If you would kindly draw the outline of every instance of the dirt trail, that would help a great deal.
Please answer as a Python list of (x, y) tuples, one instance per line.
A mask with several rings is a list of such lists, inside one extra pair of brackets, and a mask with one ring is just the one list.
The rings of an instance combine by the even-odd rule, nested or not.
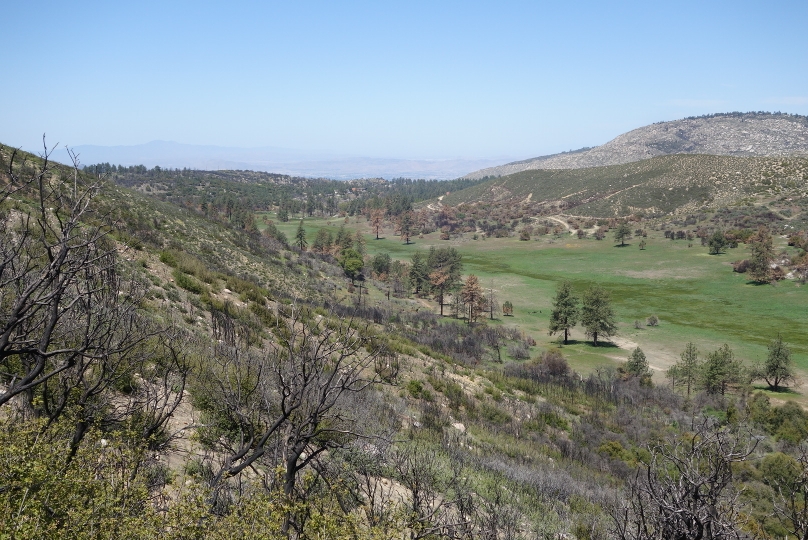
[(652, 344), (648, 344), (641, 346), (637, 343), (627, 338), (618, 336), (614, 336), (609, 339), (622, 350), (618, 353), (607, 355), (607, 356), (618, 362), (624, 362), (628, 359), (628, 355), (625, 351), (630, 352), (639, 346), (642, 349), (648, 361), (650, 369), (655, 372), (655, 379), (664, 375), (668, 368), (674, 364), (679, 360), (679, 356), (671, 351), (661, 348)]
[(431, 203), (426, 206), (426, 208), (432, 211), (438, 211), (443, 206), (442, 201), (444, 197), (444, 195), (440, 195), (438, 199), (437, 203)]
[(564, 226), (567, 231), (571, 231), (570, 225), (565, 221), (559, 218), (552, 216), (542, 216), (540, 217), (532, 217), (532, 219), (537, 221), (546, 219), (547, 220), (551, 220), (556, 222)]

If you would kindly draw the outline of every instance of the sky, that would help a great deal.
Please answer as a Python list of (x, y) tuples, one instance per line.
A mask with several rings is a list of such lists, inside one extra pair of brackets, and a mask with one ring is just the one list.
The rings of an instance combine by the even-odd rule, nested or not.
[(2, 8), (3, 83), (0, 87), (0, 143), (31, 149), (40, 147), (43, 132), (51, 144), (133, 145), (155, 140), (238, 147), (270, 146), (347, 155), (417, 159), (470, 158), (525, 158), (601, 144), (624, 132), (654, 122), (718, 112), (763, 110), (808, 115), (808, 1), (571, 2), (505, 1), (239, 2), (172, 1), (76, 2), (10, 2)]

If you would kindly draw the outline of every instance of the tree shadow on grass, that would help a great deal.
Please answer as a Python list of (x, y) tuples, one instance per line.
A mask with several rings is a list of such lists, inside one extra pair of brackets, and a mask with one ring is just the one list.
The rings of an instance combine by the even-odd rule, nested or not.
[(802, 395), (801, 393), (792, 388), (783, 386), (780, 387), (776, 390), (770, 387), (766, 384), (753, 384), (753, 390), (758, 390), (773, 394), (780, 395), (790, 395), (797, 396)]
[(555, 341), (555, 345), (559, 347), (570, 346), (582, 344), (587, 343), (587, 341), (578, 340), (574, 339), (570, 339), (565, 343), (564, 344), (563, 337), (562, 338)]
[(612, 342), (608, 341), (598, 341), (597, 346), (591, 341), (587, 340), (586, 342), (591, 348), (598, 349), (606, 349), (619, 348), (619, 346)]
[(624, 248), (629, 247), (633, 244), (629, 243), (626, 243), (622, 244), (616, 244), (612, 247), (620, 248)]
[(746, 285), (757, 286), (755, 287), (766, 285), (770, 285), (771, 283), (770, 282), (762, 281), (751, 280), (746, 282)]

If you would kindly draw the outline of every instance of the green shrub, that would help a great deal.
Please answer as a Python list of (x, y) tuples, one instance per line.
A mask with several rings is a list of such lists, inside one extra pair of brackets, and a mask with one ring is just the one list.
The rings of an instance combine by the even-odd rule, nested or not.
[(258, 303), (251, 303), (249, 307), (250, 311), (259, 319), (264, 326), (269, 327), (274, 325), (277, 323), (277, 319), (272, 311), (263, 305)]
[(205, 291), (205, 287), (194, 278), (178, 270), (174, 270), (173, 275), (177, 286), (190, 292), (196, 294), (201, 294)]
[(173, 252), (169, 251), (161, 251), (159, 258), (161, 262), (171, 267), (177, 267), (177, 260)]
[(423, 385), (421, 381), (415, 380), (410, 380), (407, 385), (407, 390), (412, 397), (416, 398), (420, 398), (422, 395), (424, 390)]
[(495, 406), (487, 403), (483, 403), (480, 408), (480, 413), (483, 418), (492, 423), (502, 425), (511, 422), (512, 418), (510, 414)]

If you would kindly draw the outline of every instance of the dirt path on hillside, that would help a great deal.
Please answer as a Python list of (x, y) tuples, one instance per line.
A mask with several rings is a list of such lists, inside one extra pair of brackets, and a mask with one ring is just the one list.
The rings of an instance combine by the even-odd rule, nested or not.
[(551, 220), (556, 222), (564, 226), (567, 231), (571, 231), (570, 225), (565, 221), (559, 218), (552, 216), (543, 216), (539, 217), (532, 217), (531, 219), (538, 221), (541, 220)]
[(426, 208), (432, 211), (436, 211), (441, 209), (440, 208), (444, 205), (442, 205), (442, 201), (444, 197), (444, 195), (442, 195), (438, 197), (438, 202), (436, 203), (431, 203), (426, 206)]

